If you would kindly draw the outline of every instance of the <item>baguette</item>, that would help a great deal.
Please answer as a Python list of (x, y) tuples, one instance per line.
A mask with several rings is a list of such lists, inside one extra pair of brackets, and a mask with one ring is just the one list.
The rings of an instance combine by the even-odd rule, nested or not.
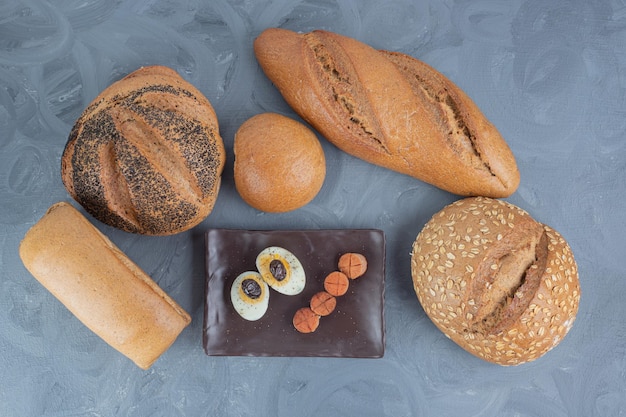
[(512, 152), (497, 130), (462, 90), (433, 68), (407, 55), (377, 50), (356, 40), (330, 32), (320, 30), (302, 34), (282, 29), (271, 28), (261, 33), (254, 42), (254, 50), (261, 68), (294, 110), (339, 149), (364, 160), (416, 178), (458, 195), (504, 197), (511, 195), (519, 185), (519, 172)]
[(111, 346), (126, 356), (142, 369), (148, 369), (170, 346), (191, 320), (190, 316), (173, 300), (144, 272), (78, 211), (68, 203), (60, 202), (50, 207), (46, 214), (27, 232), (20, 245), (19, 252), (22, 261), (29, 272), (86, 326)]

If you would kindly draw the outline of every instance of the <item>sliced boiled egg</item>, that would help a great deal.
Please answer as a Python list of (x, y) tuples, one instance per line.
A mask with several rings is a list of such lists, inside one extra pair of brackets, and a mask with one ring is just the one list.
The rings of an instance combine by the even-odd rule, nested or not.
[(268, 308), (270, 295), (268, 286), (259, 273), (255, 271), (247, 271), (240, 274), (234, 281), (231, 288), (231, 301), (237, 313), (243, 318), (250, 321), (255, 321), (259, 319), (264, 315)]
[(306, 283), (306, 279), (304, 270), (299, 260), (289, 251), (281, 247), (273, 246), (267, 248), (260, 252), (256, 259), (256, 266), (263, 279), (268, 285), (281, 294), (290, 295), (296, 295), (303, 291)]

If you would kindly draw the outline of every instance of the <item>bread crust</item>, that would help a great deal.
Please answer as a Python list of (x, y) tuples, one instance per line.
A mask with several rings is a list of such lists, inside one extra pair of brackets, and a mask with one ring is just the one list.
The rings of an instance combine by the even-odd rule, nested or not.
[(19, 254), (27, 270), (87, 327), (111, 346), (126, 356), (142, 369), (148, 369), (170, 346), (191, 320), (190, 315), (170, 297), (159, 286), (77, 210), (68, 203), (60, 202), (50, 207), (46, 214), (27, 232), (19, 247)]
[(503, 201), (475, 196), (455, 202), (435, 214), (418, 235), (413, 245), (411, 264), (412, 279), (417, 296), (427, 315), (440, 330), (465, 350), (487, 361), (503, 365), (517, 365), (537, 359), (559, 344), (572, 327), (578, 310), (580, 295), (580, 289), (577, 266), (571, 249), (563, 237), (555, 230), (534, 220), (526, 211)]
[(315, 133), (303, 124), (285, 116), (274, 113), (262, 113), (252, 117), (244, 122), (235, 134), (234, 147), (234, 177), (236, 189), (244, 201), (258, 210), (275, 213), (292, 211), (304, 206), (316, 197), (323, 185), (326, 173), (326, 163), (323, 149)]
[(375, 49), (356, 40), (327, 31), (317, 31), (301, 34), (287, 30), (272, 28), (264, 31), (254, 42), (255, 55), (263, 70), (293, 109), (339, 149), (364, 160), (414, 177), (456, 194), (468, 196), (475, 195), (502, 197), (512, 195), (519, 183), (519, 172), (512, 152), (497, 130), (485, 117), (467, 95), (449, 80), (432, 68), (409, 56)]
[(225, 150), (219, 131), (216, 115), (210, 103), (201, 93), (170, 68), (160, 66), (142, 67), (105, 89), (85, 110), (73, 127), (62, 156), (61, 176), (68, 193), (92, 215), (102, 222), (129, 232), (153, 235), (169, 235), (187, 230), (201, 222), (212, 211), (220, 187), (221, 175), (225, 162)]

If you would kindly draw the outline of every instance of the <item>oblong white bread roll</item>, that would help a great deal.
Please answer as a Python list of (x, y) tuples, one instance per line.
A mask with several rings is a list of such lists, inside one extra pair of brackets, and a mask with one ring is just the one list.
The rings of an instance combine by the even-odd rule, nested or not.
[(126, 356), (142, 369), (148, 369), (173, 343), (181, 332), (191, 321), (190, 315), (165, 293), (159, 286), (77, 210), (69, 203), (61, 202), (51, 206), (47, 212), (26, 234), (20, 245), (19, 252), (24, 265), (34, 277), (62, 303), (85, 325), (111, 346)]

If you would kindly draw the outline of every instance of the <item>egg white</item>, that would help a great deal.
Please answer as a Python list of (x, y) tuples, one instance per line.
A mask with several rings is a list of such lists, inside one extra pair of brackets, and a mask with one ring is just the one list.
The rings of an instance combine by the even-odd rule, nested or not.
[[(269, 304), (269, 298), (270, 294), (268, 285), (257, 271), (247, 271), (240, 274), (234, 281), (231, 287), (230, 295), (233, 306), (237, 313), (243, 318), (250, 321), (255, 321), (261, 318), (267, 311)], [(262, 288), (261, 298), (254, 300), (244, 295), (240, 289), (243, 281), (248, 278), (257, 281)]]
[[(268, 285), (278, 292), (285, 295), (296, 295), (300, 293), (304, 290), (306, 283), (306, 276), (302, 264), (294, 254), (281, 247), (273, 246), (265, 249), (258, 254), (256, 261), (256, 265), (258, 270), (265, 281)], [(282, 281), (278, 281), (274, 278), (269, 270), (269, 265), (272, 259), (278, 259), (287, 264), (288, 276)]]

